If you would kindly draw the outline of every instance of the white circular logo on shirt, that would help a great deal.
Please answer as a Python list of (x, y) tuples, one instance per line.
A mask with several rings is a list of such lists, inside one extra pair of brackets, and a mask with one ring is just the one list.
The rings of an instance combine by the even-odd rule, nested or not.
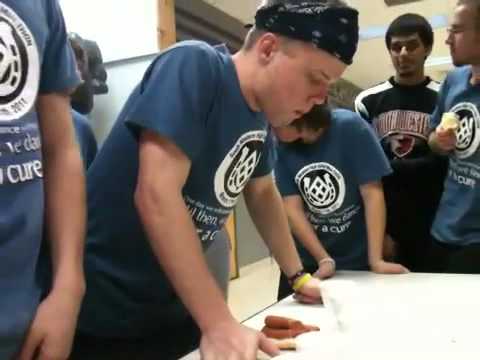
[(309, 164), (304, 167), (296, 174), (295, 181), (300, 190), (302, 196), (308, 207), (312, 212), (323, 215), (327, 215), (337, 210), (343, 204), (345, 196), (345, 183), (343, 175), (333, 166), (325, 162)]
[(30, 30), (22, 20), (13, 10), (0, 2), (0, 121), (9, 121), (17, 119), (26, 114), (34, 105), (38, 89), (39, 77), (39, 59), (38, 52), (35, 40)]
[(471, 103), (463, 102), (465, 103), (460, 103), (453, 107), (450, 111), (456, 113), (460, 120), (460, 125), (456, 134), (457, 135), (456, 152), (457, 157), (461, 159), (468, 158), (476, 152), (480, 143), (480, 115), (476, 106)]
[(267, 132), (265, 131), (252, 131), (246, 133), (239, 138), (236, 143), (228, 153), (216, 171), (214, 188), (217, 199), (225, 208), (233, 207), (236, 203), (238, 197), (254, 171), (260, 159)]

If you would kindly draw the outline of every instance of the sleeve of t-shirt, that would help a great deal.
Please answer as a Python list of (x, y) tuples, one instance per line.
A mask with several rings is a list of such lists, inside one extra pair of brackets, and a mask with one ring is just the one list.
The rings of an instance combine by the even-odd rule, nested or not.
[(97, 151), (97, 143), (88, 119), (86, 117), (75, 111), (72, 111), (72, 115), (77, 141), (79, 145), (82, 158), (85, 165), (85, 169), (87, 169), (93, 161), (96, 155)]
[(73, 51), (71, 48), (68, 40), (63, 16), (57, 0), (51, 0), (47, 2), (46, 13), (48, 23), (49, 31), (42, 59), (39, 93), (44, 94), (48, 93), (61, 92), (75, 88), (80, 83)]
[[(349, 136), (343, 136), (345, 149), (346, 161), (351, 164), (352, 172), (357, 184), (362, 185), (367, 183), (381, 180), (385, 176), (391, 173), (391, 168), (388, 160), (378, 140), (370, 126), (359, 119), (352, 121), (350, 125), (345, 129), (344, 134)], [(358, 115), (351, 113), (351, 116), (357, 117)]]
[(260, 159), (252, 175), (252, 178), (260, 177), (265, 176), (271, 174), (276, 160), (277, 155), (276, 154), (275, 141), (272, 133), (270, 129), (267, 134)]
[(278, 190), (283, 198), (290, 195), (299, 195), (298, 187), (296, 185), (294, 177), (285, 161), (284, 152), (289, 150), (277, 148), (277, 153), (278, 157), (275, 166), (275, 178)]
[(196, 157), (207, 140), (207, 121), (214, 102), (217, 90), (218, 65), (216, 65), (215, 50), (204, 45), (184, 45), (172, 48), (159, 56), (147, 71), (138, 89), (139, 93), (126, 118), (126, 123), (137, 136), (140, 130), (150, 130), (168, 139), (177, 145), (191, 161)]
[(449, 76), (447, 74), (447, 76), (442, 84), (438, 94), (436, 106), (433, 113), (432, 114), (430, 120), (430, 130), (433, 131), (440, 124), (442, 116), (445, 111), (445, 100), (446, 94), (448, 91), (448, 80)]

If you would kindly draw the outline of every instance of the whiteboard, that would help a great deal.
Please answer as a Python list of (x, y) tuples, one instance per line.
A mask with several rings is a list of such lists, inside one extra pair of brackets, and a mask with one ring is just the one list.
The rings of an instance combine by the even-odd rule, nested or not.
[(65, 19), (67, 31), (77, 33), (83, 38), (96, 41), (101, 49), (104, 62), (110, 62), (155, 53), (157, 49), (157, 0), (59, 0)]

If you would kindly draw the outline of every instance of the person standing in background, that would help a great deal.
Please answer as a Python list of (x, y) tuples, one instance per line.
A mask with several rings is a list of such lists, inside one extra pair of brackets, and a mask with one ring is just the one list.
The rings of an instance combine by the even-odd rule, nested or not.
[[(401, 265), (384, 261), (382, 252), (385, 230), (385, 205), (381, 180), (383, 176), (388, 175), (391, 170), (385, 155), (369, 125), (362, 121), (356, 113), (341, 109), (331, 110), (327, 104), (314, 106), (311, 111), (289, 125), (273, 129), (280, 143), (277, 147), (278, 158), (275, 169), (275, 176), (279, 190), (282, 196), (292, 233), (304, 267), (315, 276), (322, 279), (334, 276), (336, 270), (371, 270), (378, 273), (404, 273), (408, 271)], [(287, 277), (281, 275), (278, 294), (278, 301), (292, 293)]]
[(430, 229), (442, 191), (446, 170), (446, 158), (429, 150), (428, 141), (430, 116), (436, 105), (439, 84), (425, 75), (425, 62), (431, 52), (434, 40), (432, 27), (423, 16), (408, 13), (400, 16), (391, 23), (386, 33), (385, 40), (396, 74), (386, 81), (360, 93), (355, 101), (355, 108), (358, 114), (372, 125), (390, 162), (393, 173), (383, 178), (385, 197), (387, 208), (386, 245), (389, 249), (393, 239), (394, 260), (414, 271), (427, 271), (426, 257), (431, 241)]
[[(435, 271), (453, 273), (480, 273), (480, 153), (479, 149), (480, 139), (480, 0), (458, 0), (445, 44), (449, 46), (453, 64), (457, 67), (448, 74), (440, 90), (439, 99), (432, 121), (432, 132), (430, 136), (430, 145), (434, 151), (448, 155), (449, 161), (448, 174), (445, 184), (445, 189), (432, 228), (433, 244), (428, 257), (429, 264)], [(441, 121), (444, 113), (451, 113), (459, 120), (455, 128), (444, 128)]]

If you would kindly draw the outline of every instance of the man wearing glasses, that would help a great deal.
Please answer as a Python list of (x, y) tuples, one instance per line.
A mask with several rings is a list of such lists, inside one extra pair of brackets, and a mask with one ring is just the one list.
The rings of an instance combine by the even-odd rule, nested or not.
[(446, 160), (432, 152), (428, 147), (429, 118), (435, 107), (439, 84), (425, 75), (424, 68), (425, 62), (431, 52), (433, 43), (433, 34), (432, 27), (425, 18), (416, 14), (404, 14), (395, 19), (390, 25), (386, 33), (385, 40), (396, 74), (386, 81), (360, 93), (355, 102), (355, 110), (372, 125), (392, 166), (393, 173), (383, 178), (387, 210), (386, 244), (396, 261), (413, 271), (426, 271), (425, 259), (431, 242), (430, 229), (442, 191), (446, 168)]
[[(480, 0), (459, 0), (455, 10), (446, 43), (449, 47), (453, 63), (457, 68), (448, 74), (439, 93), (439, 100), (432, 121), (432, 132), (430, 136), (430, 146), (436, 151), (449, 154), (448, 176), (445, 182), (445, 189), (432, 227), (433, 243), (429, 256), (429, 261), (436, 265), (438, 271), (456, 273), (480, 273), (480, 152), (478, 151), (480, 142), (480, 117), (479, 113), (480, 99)], [(440, 123), (444, 113), (453, 113), (457, 120), (457, 125), (450, 129)]]

